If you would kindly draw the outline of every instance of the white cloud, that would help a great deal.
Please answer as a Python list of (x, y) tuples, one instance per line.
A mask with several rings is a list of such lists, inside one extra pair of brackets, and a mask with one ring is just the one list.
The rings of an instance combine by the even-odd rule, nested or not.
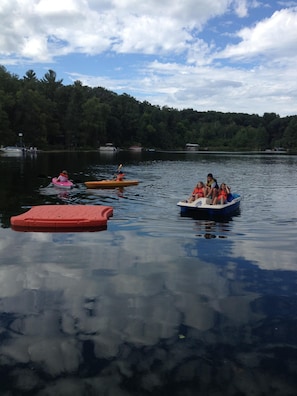
[(244, 28), (237, 33), (238, 36), (241, 40), (239, 44), (235, 45), (228, 45), (226, 49), (219, 54), (219, 57), (238, 58), (246, 59), (257, 56), (262, 56), (272, 60), (273, 55), (279, 58), (286, 57), (296, 57), (297, 43), (297, 7), (290, 9), (285, 9), (275, 12), (272, 16), (258, 23), (253, 28)]
[(191, 39), (191, 36), (184, 30), (176, 28), (176, 25), (172, 19), (165, 17), (153, 18), (145, 16), (139, 17), (130, 17), (130, 23), (125, 25), (122, 30), (118, 43), (113, 46), (113, 50), (116, 52), (125, 53), (141, 53), (146, 54), (167, 53), (169, 52), (178, 53), (186, 49), (186, 42)]
[[(224, 13), (231, 0), (215, 0), (210, 6), (208, 1), (203, 0), (198, 3), (194, 0), (190, 0), (182, 2), (156, 1), (113, 1), (109, 7), (107, 1), (94, 1), (89, 3), (83, 0), (49, 1), (42, 0), (33, 2), (28, 0), (23, 0), (22, 2), (6, 1), (1, 5), (1, 13), (6, 22), (0, 29), (0, 52), (15, 54), (19, 57), (31, 56), (33, 61), (39, 62), (57, 55), (76, 51), (89, 54), (97, 54), (107, 50), (129, 53), (139, 52), (144, 53), (155, 53), (167, 51), (179, 51), (186, 48), (186, 42), (191, 39), (189, 30), (194, 28), (200, 30), (204, 23), (210, 18)], [(38, 45), (38, 52), (27, 50), (37, 42), (46, 44), (48, 39), (53, 36), (60, 42), (64, 42), (66, 49), (61, 47), (56, 48), (51, 45)]]
[[(43, 65), (44, 70), (51, 62), (56, 64), (52, 68), (63, 73), (61, 78), (78, 79), (90, 86), (99, 85), (116, 92), (124, 91), (141, 100), (152, 100), (153, 104), (165, 105), (178, 108), (188, 107), (203, 110), (258, 112), (272, 111), (282, 115), (296, 113), (296, 85), (295, 80), (297, 40), (297, 2), (287, 2), (283, 7), (275, 2), (264, 3), (257, 0), (193, 0), (178, 1), (174, 0), (112, 0), (54, 0), (50, 1), (44, 0), (2, 0), (0, 7), (0, 17), (5, 23), (0, 25), (0, 63), (9, 68), (18, 64), (24, 75), (27, 70), (26, 65), (35, 70), (35, 65)], [(103, 66), (108, 64), (112, 56), (114, 60), (112, 67)], [(76, 62), (67, 61), (74, 53)]]
[(243, 17), (247, 16), (248, 12), (248, 8), (246, 2), (247, 4), (246, 0), (236, 0), (235, 3), (234, 7), (236, 12), (239, 17)]

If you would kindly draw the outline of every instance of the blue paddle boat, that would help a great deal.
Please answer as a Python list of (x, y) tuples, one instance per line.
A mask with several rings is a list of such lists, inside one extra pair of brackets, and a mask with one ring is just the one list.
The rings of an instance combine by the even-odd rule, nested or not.
[(179, 201), (176, 205), (180, 207), (181, 215), (200, 215), (212, 217), (218, 216), (219, 217), (229, 216), (235, 213), (239, 210), (241, 198), (242, 197), (238, 194), (233, 193), (229, 195), (227, 203), (223, 204), (217, 204), (213, 205), (210, 198), (199, 198), (192, 202), (183, 201)]

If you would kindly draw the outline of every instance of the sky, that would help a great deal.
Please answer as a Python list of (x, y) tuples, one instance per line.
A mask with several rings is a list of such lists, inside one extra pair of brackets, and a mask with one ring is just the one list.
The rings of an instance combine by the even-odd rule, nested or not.
[(216, 111), (254, 114), (275, 113), (283, 117), (297, 114), (297, 1), (252, 0), (0, 0), (0, 64), (9, 72), (22, 78), (28, 70), (33, 70), (40, 79), (50, 70), (56, 71), (58, 81), (62, 79), (64, 85), (70, 85), (79, 80), (84, 85), (91, 87), (101, 87), (119, 94), (125, 93), (140, 101), (176, 109), (193, 109), (199, 111)]

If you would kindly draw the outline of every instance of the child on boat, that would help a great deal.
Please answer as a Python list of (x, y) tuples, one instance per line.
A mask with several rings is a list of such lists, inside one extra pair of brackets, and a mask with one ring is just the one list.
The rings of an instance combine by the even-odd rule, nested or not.
[(207, 175), (206, 188), (206, 197), (212, 199), (212, 203), (214, 203), (214, 200), (216, 196), (217, 198), (219, 187), (217, 181), (213, 176), (211, 172)]
[(222, 183), (218, 191), (218, 195), (214, 198), (213, 202), (214, 206), (216, 204), (222, 204), (220, 205), (226, 204), (228, 199), (228, 195), (229, 195), (231, 191), (230, 187), (229, 187), (224, 183)]
[(205, 197), (206, 193), (206, 188), (203, 182), (201, 181), (199, 181), (193, 191), (191, 195), (188, 199), (187, 202), (192, 202), (199, 198), (204, 197)]
[(57, 178), (57, 181), (60, 182), (64, 182), (68, 181), (68, 172), (65, 170), (63, 170)]

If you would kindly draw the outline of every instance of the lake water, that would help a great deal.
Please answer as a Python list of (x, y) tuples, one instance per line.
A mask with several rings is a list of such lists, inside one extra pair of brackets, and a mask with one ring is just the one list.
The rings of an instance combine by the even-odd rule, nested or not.
[[(0, 389), (0, 395), (22, 395), (191, 396), (296, 395), (297, 381), (297, 253), (296, 237), (297, 215), (297, 156), (208, 153), (121, 153), (110, 155), (95, 153), (39, 153), (35, 156), (17, 157), (0, 156)], [(10, 217), (24, 212), (32, 206), (42, 204), (80, 204), (113, 206), (114, 212), (105, 231), (96, 232), (60, 233), (18, 232), (10, 229)], [(243, 198), (240, 213), (224, 221), (204, 220), (181, 216), (176, 201), (187, 198), (197, 181), (204, 180), (211, 171), (220, 183), (225, 182)], [(140, 180), (139, 185), (120, 190), (86, 190), (83, 181), (111, 178), (120, 162), (127, 178)], [(67, 169), (77, 186), (68, 193), (50, 186), (50, 179), (63, 169)]]

